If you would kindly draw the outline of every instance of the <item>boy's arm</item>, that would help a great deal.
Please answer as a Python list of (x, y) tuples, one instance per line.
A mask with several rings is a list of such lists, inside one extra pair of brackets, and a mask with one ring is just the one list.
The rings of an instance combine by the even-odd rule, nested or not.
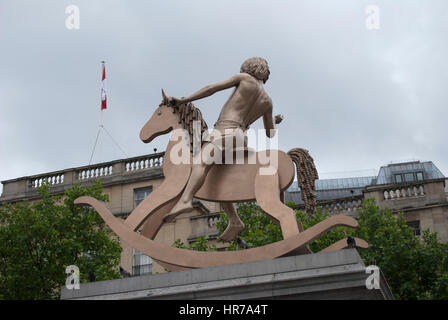
[(263, 115), (263, 121), (266, 132), (266, 136), (269, 138), (275, 137), (274, 136), (276, 132), (274, 124), (278, 124), (283, 120), (283, 116), (277, 114), (273, 120), (272, 113), (272, 104), (271, 106), (267, 112)]
[(193, 101), (207, 97), (219, 91), (227, 89), (238, 85), (245, 75), (243, 74), (237, 74), (226, 80), (212, 84), (206, 86), (188, 97), (179, 99), (180, 98), (170, 97), (164, 95), (164, 100), (169, 103), (173, 105), (180, 104)]

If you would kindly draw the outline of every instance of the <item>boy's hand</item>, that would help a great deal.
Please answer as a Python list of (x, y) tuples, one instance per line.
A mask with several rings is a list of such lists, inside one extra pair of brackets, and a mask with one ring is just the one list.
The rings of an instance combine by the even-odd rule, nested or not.
[(275, 124), (277, 124), (281, 123), (284, 118), (282, 115), (279, 114), (275, 116), (274, 119)]

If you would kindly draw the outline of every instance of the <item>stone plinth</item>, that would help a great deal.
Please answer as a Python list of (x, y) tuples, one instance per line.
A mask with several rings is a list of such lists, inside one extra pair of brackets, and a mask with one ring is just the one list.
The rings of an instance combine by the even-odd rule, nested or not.
[(392, 294), (383, 276), (380, 277), (380, 289), (367, 289), (365, 283), (368, 275), (365, 270), (365, 266), (356, 249), (346, 249), (341, 251), (286, 257), (270, 260), (200, 269), (159, 274), (82, 284), (79, 290), (68, 290), (64, 287), (61, 294), (61, 299), (114, 299), (118, 300), (127, 299), (241, 299), (392, 299)]

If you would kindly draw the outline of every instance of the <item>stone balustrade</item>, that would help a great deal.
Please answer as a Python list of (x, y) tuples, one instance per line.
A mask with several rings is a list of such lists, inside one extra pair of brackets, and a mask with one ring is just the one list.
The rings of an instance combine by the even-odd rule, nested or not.
[(395, 187), (386, 189), (383, 193), (384, 197), (384, 200), (399, 200), (403, 199), (416, 198), (425, 196), (425, 189), (423, 184), (420, 184), (416, 185), (411, 185), (400, 187)]
[(25, 177), (3, 181), (3, 191), (0, 198), (0, 202), (7, 201), (18, 201), (22, 199), (30, 199), (38, 197), (37, 192), (37, 188), (41, 186), (47, 181), (53, 187), (52, 192), (56, 194), (61, 194), (65, 190), (70, 188), (76, 182), (89, 183), (96, 180), (100, 180), (104, 184), (123, 182), (129, 180), (142, 179), (148, 176), (154, 177), (163, 174), (160, 172), (155, 173), (149, 169), (161, 168), (163, 162), (164, 152), (160, 152), (147, 155), (80, 167)]
[(199, 236), (206, 236), (210, 239), (215, 239), (218, 235), (218, 231), (215, 225), (220, 221), (220, 216), (219, 212), (212, 212), (214, 213), (202, 214), (198, 215), (190, 218), (191, 222), (192, 233), (187, 239), (190, 244), (196, 241)]
[(65, 173), (61, 172), (59, 173), (55, 173), (48, 175), (44, 175), (33, 177), (29, 179), (29, 188), (34, 189), (36, 189), (41, 186), (46, 182), (47, 182), (51, 185), (56, 185), (65, 183), (64, 182), (64, 174)]
[(328, 213), (332, 215), (341, 214), (347, 214), (351, 212), (355, 212), (359, 208), (363, 207), (364, 200), (363, 196), (357, 196), (353, 197), (345, 198), (333, 200), (320, 201), (316, 204), (321, 207), (323, 211), (328, 211)]
[(156, 156), (151, 155), (138, 157), (136, 158), (131, 159), (125, 162), (125, 171), (128, 172), (146, 169), (156, 167), (162, 166), (163, 162), (163, 153), (162, 155)]
[(220, 219), (220, 215), (219, 214), (215, 214), (215, 215), (208, 216), (207, 223), (208, 227), (212, 229), (212, 228), (216, 228), (216, 226)]
[(86, 168), (79, 170), (76, 171), (76, 176), (78, 180), (96, 179), (112, 175), (113, 171), (113, 166), (111, 165), (102, 165), (98, 166), (94, 166)]
[[(317, 200), (317, 207), (321, 207), (322, 211), (328, 211), (328, 213), (332, 215), (341, 214), (347, 214), (354, 213), (357, 209), (362, 207), (364, 203), (364, 199), (363, 195), (358, 195), (349, 197), (327, 200)], [(294, 208), (300, 210), (304, 210), (304, 203), (293, 206)]]

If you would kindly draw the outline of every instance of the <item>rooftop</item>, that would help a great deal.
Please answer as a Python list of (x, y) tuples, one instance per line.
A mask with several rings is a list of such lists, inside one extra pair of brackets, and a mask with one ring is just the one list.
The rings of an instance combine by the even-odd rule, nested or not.
[(395, 183), (395, 175), (410, 173), (422, 172), (423, 174), (422, 180), (426, 180), (435, 179), (445, 178), (441, 171), (430, 161), (422, 162), (416, 161), (402, 163), (390, 164), (386, 166), (382, 166), (379, 171), (377, 180), (376, 185)]
[[(320, 179), (316, 180), (315, 184), (317, 200), (321, 201), (359, 196), (363, 195), (363, 189), (368, 186), (384, 185), (402, 182), (408, 182), (441, 179), (445, 178), (439, 169), (430, 161), (422, 162), (418, 161), (389, 164), (381, 167), (377, 176), (366, 176), (345, 178), (329, 179)], [(292, 184), (287, 190), (285, 196), (285, 200), (294, 202), (302, 205), (301, 192), (296, 180)]]
[[(375, 176), (369, 176), (365, 177), (355, 177), (347, 178), (325, 179), (320, 179), (316, 180), (315, 185), (316, 190), (329, 190), (346, 189), (359, 188), (363, 188), (368, 185), (371, 185), (377, 177)], [(296, 181), (288, 188), (288, 192), (295, 192), (300, 191)]]

